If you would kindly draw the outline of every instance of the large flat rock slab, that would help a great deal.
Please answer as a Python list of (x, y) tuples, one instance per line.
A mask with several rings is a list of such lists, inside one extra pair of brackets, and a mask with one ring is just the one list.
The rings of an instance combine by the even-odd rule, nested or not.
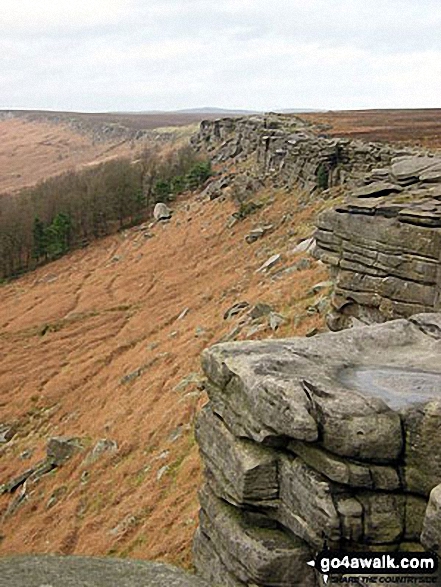
[[(375, 326), (358, 328), (306, 338), (223, 344), (214, 346), (203, 353), (203, 367), (209, 380), (208, 391), (213, 412), (218, 415), (234, 435), (271, 446), (284, 446), (295, 450), (293, 441), (309, 444), (324, 450), (329, 456), (327, 463), (319, 462), (318, 469), (331, 464), (337, 480), (342, 482), (350, 472), (337, 471), (338, 460), (332, 460), (332, 454), (366, 465), (352, 471), (353, 475), (369, 474), (370, 484), (360, 479), (353, 485), (391, 489), (397, 488), (399, 481), (393, 469), (383, 467), (389, 465), (402, 472), (405, 489), (425, 495), (441, 480), (441, 456), (437, 447), (441, 444), (441, 314), (422, 314), (407, 320), (402, 319)], [(305, 458), (309, 461), (314, 455), (309, 451)], [(371, 468), (370, 463), (384, 468)]]
[(165, 564), (142, 561), (73, 556), (61, 556), (44, 555), (40, 556), (20, 556), (0, 558), (0, 587), (7, 587), (209, 587), (208, 583), (177, 568)]

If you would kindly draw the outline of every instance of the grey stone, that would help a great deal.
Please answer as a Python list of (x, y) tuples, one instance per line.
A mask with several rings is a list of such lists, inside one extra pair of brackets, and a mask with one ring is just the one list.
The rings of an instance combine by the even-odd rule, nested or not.
[(426, 513), (427, 503), (427, 499), (412, 495), (405, 495), (405, 535), (404, 537), (406, 541), (410, 541), (419, 542), (421, 538), (421, 534), (423, 529), (423, 525)]
[(246, 584), (253, 583), (260, 585), (287, 587), (296, 585), (304, 587), (316, 585), (314, 572), (306, 563), (311, 557), (311, 552), (304, 542), (288, 535), (280, 530), (266, 527), (260, 527), (247, 521), (246, 516), (238, 509), (228, 505), (217, 498), (205, 488), (200, 495), (201, 504), (200, 521), (200, 529), (211, 541), (218, 555), (229, 572)]
[(118, 446), (116, 441), (107, 439), (100, 439), (95, 445), (91, 452), (84, 461), (84, 465), (89, 465), (94, 463), (107, 453), (112, 455), (118, 451)]
[(332, 493), (332, 485), (325, 477), (314, 471), (299, 459), (290, 457), (281, 457), (279, 463), (279, 491), (280, 505), (277, 511), (273, 514), (277, 519), (281, 523), (295, 534), (316, 548), (321, 548), (325, 540), (336, 545), (341, 540), (341, 524)]
[[(339, 333), (327, 333), (308, 339), (291, 339), (274, 341), (233, 343), (215, 346), (203, 352), (202, 361), (205, 372), (211, 382), (208, 391), (215, 412), (219, 414), (233, 432), (259, 442), (269, 442), (288, 438), (312, 442), (317, 439), (317, 425), (322, 429), (322, 447), (335, 454), (356, 459), (367, 459), (379, 464), (397, 461), (403, 446), (400, 415), (388, 405), (388, 401), (403, 400), (406, 404), (406, 395), (400, 395), (400, 386), (409, 364), (409, 354), (427, 353), (435, 344), (432, 338), (423, 335), (420, 329), (405, 321), (397, 321), (367, 329), (362, 327)], [(376, 376), (376, 365), (382, 366), (386, 361), (405, 371), (390, 392), (387, 386), (382, 390), (363, 383), (372, 364), (372, 376)], [(432, 352), (434, 368), (437, 359), (434, 347)], [(345, 369), (345, 365), (353, 365), (355, 370)], [(393, 372), (386, 371), (389, 379)]]
[(249, 313), (250, 316), (253, 320), (258, 319), (269, 314), (273, 311), (273, 307), (270, 305), (266, 303), (262, 302), (257, 302), (252, 308)]
[(286, 323), (286, 319), (281, 315), (275, 312), (271, 312), (268, 316), (268, 322), (269, 326), (272, 331), (276, 331), (279, 327), (285, 323)]
[(314, 295), (323, 291), (329, 289), (333, 286), (333, 282), (329, 280), (328, 280), (317, 283), (313, 286), (310, 293)]
[(226, 310), (223, 317), (225, 321), (226, 320), (230, 319), (235, 316), (239, 314), (244, 310), (249, 307), (249, 303), (246, 301), (242, 301), (236, 303)]
[(406, 157), (398, 159), (392, 164), (391, 171), (392, 176), (399, 182), (405, 184), (417, 180), (420, 175), (429, 168), (439, 163), (439, 160), (425, 156), (416, 156), (412, 157)]
[(426, 403), (414, 409), (409, 408), (404, 411), (403, 417), (406, 434), (404, 461), (404, 479), (407, 490), (427, 496), (434, 487), (441, 483), (441, 453), (439, 449), (441, 445), (441, 399)]
[(330, 266), (333, 280), (335, 284), (331, 301), (331, 310), (327, 325), (333, 330), (348, 327), (353, 317), (365, 323), (374, 323), (424, 312), (436, 311), (440, 309), (438, 293), (440, 276), (438, 269), (441, 246), (441, 209), (428, 210), (415, 196), (415, 200), (399, 204), (394, 210), (391, 206), (385, 216), (381, 216), (383, 208), (377, 204), (373, 205), (371, 216), (344, 211), (327, 211), (320, 216), (318, 222), (316, 256)]
[(48, 460), (52, 462), (54, 465), (59, 466), (63, 464), (78, 452), (82, 448), (78, 438), (58, 437), (53, 437), (48, 440), (46, 450)]
[(302, 241), (293, 248), (289, 253), (293, 255), (305, 252), (309, 252), (312, 251), (315, 245), (315, 239), (312, 237)]
[(269, 270), (275, 266), (276, 264), (280, 262), (281, 258), (281, 254), (274, 254), (264, 263), (256, 270), (256, 273), (263, 272), (265, 272)]
[(173, 389), (173, 391), (178, 392), (182, 392), (187, 390), (191, 386), (202, 386), (202, 379), (201, 375), (195, 372), (191, 372), (178, 383)]
[(398, 471), (392, 467), (388, 466), (374, 465), (369, 463), (344, 459), (333, 454), (316, 445), (306, 443), (297, 441), (291, 441), (288, 446), (288, 449), (295, 453), (308, 465), (329, 479), (337, 483), (348, 485), (352, 487), (383, 490), (396, 490), (401, 488), (401, 484)]
[(429, 501), (425, 515), (421, 537), (421, 541), (424, 547), (428, 550), (435, 551), (441, 557), (441, 484), (433, 488), (430, 494)]
[(386, 195), (392, 193), (397, 193), (401, 192), (403, 188), (395, 184), (385, 181), (377, 181), (364, 186), (356, 190), (351, 194), (355, 197), (361, 198), (370, 197), (376, 197)]
[(402, 537), (405, 527), (405, 501), (402, 495), (373, 493), (357, 495), (357, 500), (363, 505), (363, 540), (369, 544), (374, 544), (395, 543)]
[[(288, 435), (312, 441), (317, 439), (317, 425), (308, 410), (309, 404), (301, 385), (294, 383), (286, 385), (271, 375), (261, 378), (254, 374), (253, 362), (259, 358), (251, 352), (255, 349), (259, 352), (258, 342), (248, 341), (244, 343), (233, 343), (215, 346), (203, 352), (202, 363), (205, 372), (211, 382), (206, 388), (212, 403), (213, 410), (224, 420), (229, 428), (235, 435), (247, 437), (258, 442), (272, 442)], [(247, 353), (244, 357), (242, 353), (229, 356), (228, 351), (234, 349), (233, 345), (241, 345), (237, 350), (243, 349), (243, 345), (247, 345)], [(247, 357), (251, 359), (249, 364)]]
[(158, 202), (155, 206), (153, 213), (153, 216), (156, 221), (160, 221), (169, 220), (172, 216), (172, 212), (170, 208), (164, 203), (160, 202)]
[(252, 244), (253, 243), (264, 236), (274, 228), (273, 225), (269, 224), (271, 225), (266, 225), (252, 229), (248, 235), (246, 235), (245, 239), (248, 244)]
[(4, 424), (0, 423), (0, 444), (2, 444), (8, 442), (13, 438), (16, 433), (16, 426), (12, 425)]
[(419, 180), (423, 182), (429, 182), (427, 183), (436, 182), (441, 182), (441, 160), (440, 163), (436, 165), (430, 167), (419, 175)]
[(51, 471), (57, 466), (50, 457), (41, 461), (27, 469), (12, 479), (0, 485), (0, 495), (7, 493), (13, 493), (21, 486), (25, 484), (29, 480), (38, 481), (42, 476)]
[(107, 558), (72, 556), (40, 555), (42, 556), (23, 556), (1, 557), (0, 562), (0, 579), (6, 587), (42, 587), (43, 585), (57, 587), (113, 587), (117, 585), (121, 587), (163, 587), (208, 587), (208, 584), (201, 579), (170, 565), (143, 561), (135, 561)]
[(191, 308), (187, 307), (178, 315), (177, 320), (181, 320), (186, 317)]
[(278, 495), (277, 470), (277, 460), (274, 452), (248, 440), (235, 438), (229, 431), (219, 417), (213, 414), (209, 407), (205, 407), (201, 412), (198, 418), (196, 428), (196, 436), (205, 466), (208, 470), (212, 485), (218, 495), (233, 504), (238, 505), (248, 504), (253, 505), (263, 505), (276, 499)]
[(245, 583), (239, 580), (229, 571), (216, 551), (212, 541), (202, 531), (198, 526), (193, 541), (193, 560), (195, 567), (202, 578), (206, 580), (211, 585), (222, 585), (222, 587), (247, 587)]

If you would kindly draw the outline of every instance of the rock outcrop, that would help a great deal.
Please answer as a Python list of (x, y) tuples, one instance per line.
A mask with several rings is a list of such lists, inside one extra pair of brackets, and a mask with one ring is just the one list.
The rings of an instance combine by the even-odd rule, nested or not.
[(75, 556), (59, 556), (48, 555), (44, 556), (26, 556), (4, 557), (0, 559), (0, 585), (11, 587), (53, 587), (57, 586), (69, 587), (142, 587), (209, 587), (204, 581), (170, 565), (143, 561), (132, 561), (119, 559)]
[(441, 369), (439, 358), (441, 339), (441, 314), (421, 314), (411, 318), (306, 338), (220, 344), (204, 351), (202, 361), (210, 400), (198, 418), (196, 433), (205, 469), (205, 484), (200, 494), (201, 507), (200, 524), (194, 542), (195, 566), (205, 579), (217, 585), (274, 587), (319, 585), (315, 571), (306, 564), (324, 546), (354, 550), (422, 550), (421, 535), (424, 523), (423, 544), (439, 549), (441, 541), (439, 490), (432, 491), (441, 481)]
[(386, 169), (373, 171), (364, 178), (364, 185), (353, 191), (343, 204), (322, 214), (318, 221), (316, 256), (329, 265), (335, 286), (332, 302), (332, 311), (328, 317), (328, 326), (335, 331), (361, 322), (369, 324), (412, 315), (416, 313), (439, 311), (441, 307), (441, 158), (420, 156), (394, 159), (392, 165)]
[(256, 173), (263, 177), (271, 177), (275, 184), (285, 187), (300, 186), (310, 191), (347, 183), (352, 184), (366, 172), (390, 164), (393, 158), (401, 154), (413, 154), (411, 149), (398, 149), (382, 144), (343, 139), (330, 139), (320, 135), (319, 129), (293, 115), (267, 114), (268, 115), (221, 119), (201, 122), (199, 133), (191, 139), (196, 148), (208, 153), (215, 161), (242, 160), (248, 159), (254, 161)]

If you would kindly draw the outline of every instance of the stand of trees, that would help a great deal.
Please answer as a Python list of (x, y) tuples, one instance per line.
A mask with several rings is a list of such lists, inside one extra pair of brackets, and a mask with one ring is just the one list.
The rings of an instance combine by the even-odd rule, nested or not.
[(79, 172), (71, 172), (47, 180), (30, 189), (23, 190), (17, 194), (5, 194), (0, 197), (0, 278), (4, 279), (15, 276), (34, 268), (37, 264), (55, 259), (72, 249), (120, 229), (137, 224), (150, 217), (153, 207), (157, 201), (170, 201), (178, 194), (190, 189), (195, 189), (204, 183), (211, 173), (210, 163), (200, 159), (190, 147), (185, 147), (160, 157), (151, 150), (145, 150), (136, 162), (120, 159), (107, 162)]

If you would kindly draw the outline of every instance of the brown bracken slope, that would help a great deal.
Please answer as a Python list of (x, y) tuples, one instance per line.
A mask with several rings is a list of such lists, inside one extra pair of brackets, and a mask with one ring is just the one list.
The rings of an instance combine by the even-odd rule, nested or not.
[(301, 114), (302, 118), (317, 124), (324, 124), (324, 133), (330, 136), (343, 136), (349, 138), (357, 138), (366, 141), (376, 141), (398, 143), (405, 145), (416, 145), (428, 148), (441, 148), (441, 109), (385, 110), (372, 110), (338, 111), (321, 113)]
[[(247, 326), (236, 338), (301, 335), (323, 324), (322, 315), (306, 310), (324, 294), (313, 294), (310, 287), (326, 278), (326, 269), (312, 259), (299, 270), (280, 274), (281, 270), (296, 263), (301, 256), (289, 254), (300, 238), (310, 235), (319, 204), (302, 200), (301, 195), (264, 191), (256, 197), (266, 201), (265, 207), (229, 229), (227, 223), (235, 209), (231, 201), (199, 199), (190, 195), (177, 202), (172, 222), (150, 228), (151, 238), (145, 236), (146, 229), (132, 229), (105, 239), (0, 288), (0, 423), (17, 423), (17, 435), (0, 450), (0, 484), (21, 473), (44, 456), (46, 440), (52, 436), (81, 437), (84, 450), (62, 468), (25, 487), (28, 497), (13, 514), (4, 516), (17, 494), (0, 496), (0, 555), (21, 552), (46, 552), (119, 555), (169, 561), (190, 566), (191, 541), (197, 522), (197, 489), (201, 480), (198, 454), (193, 437), (194, 417), (206, 398), (197, 381), (201, 351), (231, 331), (241, 317), (224, 321), (223, 314), (235, 301), (268, 302), (288, 320), (275, 334), (262, 319), (262, 330), (251, 336)], [(101, 456), (92, 466), (83, 460), (101, 438), (117, 441), (118, 452)], [(252, 227), (262, 223), (275, 225), (271, 233), (251, 245), (243, 239)], [(268, 273), (255, 272), (273, 253), (282, 253), (281, 261)], [(189, 313), (177, 319), (187, 307)]]
[[(197, 489), (201, 481), (200, 464), (193, 436), (194, 416), (207, 398), (200, 384), (200, 352), (235, 329), (244, 315), (225, 321), (222, 315), (236, 301), (267, 302), (287, 320), (274, 334), (263, 317), (254, 333), (247, 324), (235, 334), (237, 339), (303, 335), (323, 326), (323, 312), (326, 305), (326, 290), (313, 294), (312, 286), (328, 278), (324, 266), (303, 254), (291, 254), (298, 240), (311, 234), (316, 215), (325, 203), (298, 193), (263, 191), (254, 198), (265, 202), (265, 207), (228, 229), (234, 206), (228, 198), (211, 201), (191, 194), (179, 199), (170, 224), (135, 228), (104, 239), (0, 288), (0, 424), (17, 424), (16, 437), (0, 447), (0, 485), (37, 463), (44, 456), (47, 439), (53, 436), (80, 437), (83, 450), (61, 468), (26, 486), (25, 497), (13, 514), (9, 506), (17, 501), (17, 493), (0, 495), (0, 554), (39, 552), (119, 555), (168, 561), (191, 566), (191, 541), (197, 522)], [(19, 119), (0, 122), (13, 125), (8, 139), (17, 141), (19, 168), (3, 153), (5, 168), (36, 182), (41, 165), (45, 175), (56, 171), (66, 161), (53, 161), (53, 153), (63, 148), (62, 140), (79, 142), (81, 138), (51, 136), (55, 127), (39, 121), (25, 128)], [(310, 115), (334, 125), (332, 132), (378, 140), (387, 125), (387, 114), (338, 113)], [(86, 458), (100, 438), (117, 442), (118, 452), (104, 454), (92, 465)], [(255, 226), (273, 223), (273, 230), (251, 245), (243, 238)], [(281, 253), (281, 260), (268, 273), (255, 272), (273, 253)], [(430, 121), (426, 124), (423, 111), (412, 141), (429, 136)], [(407, 116), (407, 126), (420, 115), (397, 112), (390, 117)], [(387, 129), (387, 140), (391, 140), (402, 131)], [(79, 162), (97, 158), (93, 150)], [(38, 157), (48, 147), (48, 154), (42, 163)]]
[(123, 139), (94, 143), (92, 136), (73, 131), (68, 126), (40, 121), (30, 121), (19, 117), (0, 120), (0, 193), (11, 192), (33, 185), (42, 180), (89, 163), (102, 161), (111, 157), (129, 155), (130, 151), (129, 140)]
[(154, 133), (160, 133), (167, 129), (174, 134), (185, 132), (178, 129), (186, 125), (195, 125), (208, 115), (202, 114), (168, 113), (158, 114), (93, 114), (35, 111), (0, 111), (0, 193), (13, 192), (69, 170), (123, 156), (134, 157), (136, 152), (146, 146), (156, 142)]

